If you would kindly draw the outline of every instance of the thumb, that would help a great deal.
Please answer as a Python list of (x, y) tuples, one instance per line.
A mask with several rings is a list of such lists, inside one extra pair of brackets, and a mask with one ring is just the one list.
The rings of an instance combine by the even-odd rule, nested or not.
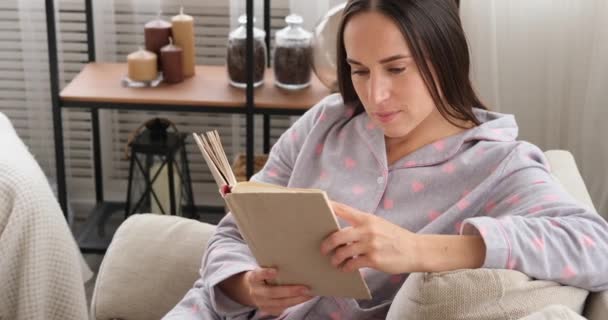
[(365, 219), (366, 214), (353, 208), (341, 203), (331, 201), (331, 203), (334, 213), (339, 217), (347, 221), (351, 225), (355, 226), (361, 224)]

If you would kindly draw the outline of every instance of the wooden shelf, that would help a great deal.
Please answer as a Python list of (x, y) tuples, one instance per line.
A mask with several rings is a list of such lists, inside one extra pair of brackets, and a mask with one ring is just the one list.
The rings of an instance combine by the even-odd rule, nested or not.
[[(196, 75), (178, 84), (162, 84), (154, 88), (126, 88), (121, 86), (121, 79), (127, 74), (127, 65), (123, 63), (89, 63), (83, 69), (65, 88), (60, 94), (61, 101), (78, 102), (123, 103), (145, 104), (150, 105), (152, 110), (154, 104), (202, 107), (207, 106), (241, 108), (245, 106), (246, 100), (244, 89), (235, 88), (229, 85), (226, 66), (196, 66)], [(313, 74), (311, 86), (305, 89), (297, 91), (289, 91), (278, 88), (273, 84), (274, 78), (272, 70), (268, 69), (265, 76), (265, 81), (263, 85), (255, 89), (255, 108), (270, 109), (307, 110), (330, 93)]]

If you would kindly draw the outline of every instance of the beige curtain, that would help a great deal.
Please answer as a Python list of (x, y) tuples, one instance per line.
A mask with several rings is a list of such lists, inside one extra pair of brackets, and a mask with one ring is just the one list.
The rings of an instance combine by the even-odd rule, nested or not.
[(465, 30), (471, 47), (473, 69), (472, 78), (482, 98), (492, 109), (502, 112), (515, 114), (520, 126), (520, 138), (536, 144), (543, 149), (566, 149), (574, 154), (595, 205), (604, 217), (608, 217), (608, 126), (604, 124), (608, 117), (608, 4), (605, 0), (509, 0), (467, 0), (461, 2), (461, 14)]

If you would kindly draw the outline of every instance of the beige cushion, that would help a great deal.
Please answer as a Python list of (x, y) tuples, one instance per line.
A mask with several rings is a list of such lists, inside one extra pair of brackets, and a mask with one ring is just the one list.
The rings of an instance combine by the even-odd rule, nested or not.
[(569, 309), (570, 308), (560, 305), (552, 305), (530, 315), (520, 319), (521, 320), (585, 320), (585, 318)]
[(198, 278), (201, 261), (207, 242), (215, 227), (201, 222), (173, 216), (165, 216), (150, 214), (134, 215), (121, 224), (115, 235), (100, 267), (96, 283), (91, 309), (93, 319), (103, 320), (116, 318), (130, 320), (159, 319), (177, 304)]
[(566, 306), (578, 313), (582, 312), (588, 292), (579, 288), (564, 286), (554, 282), (538, 280), (534, 281), (529, 277), (521, 272), (510, 270), (479, 269), (475, 270), (462, 270), (438, 273), (412, 273), (397, 294), (389, 312), (387, 319), (430, 320), (436, 319), (440, 320), (463, 319), (473, 320), (510, 319), (518, 319), (540, 310), (548, 306), (556, 304)]
[(574, 157), (570, 152), (563, 150), (550, 150), (545, 152), (545, 154), (552, 170), (553, 175), (564, 188), (565, 190), (582, 204), (594, 208), (592, 201), (575, 161)]
[[(592, 201), (581, 175), (579, 171), (574, 158), (570, 152), (563, 150), (548, 150), (545, 154), (551, 166), (553, 175), (570, 194), (582, 204), (594, 208)], [(591, 293), (588, 299), (584, 315), (591, 320), (595, 320), (606, 319), (608, 314), (608, 292), (602, 292), (600, 293)]]

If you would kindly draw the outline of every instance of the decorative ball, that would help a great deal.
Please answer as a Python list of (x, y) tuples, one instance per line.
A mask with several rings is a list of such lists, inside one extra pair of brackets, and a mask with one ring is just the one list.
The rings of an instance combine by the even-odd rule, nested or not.
[(333, 92), (338, 92), (337, 73), (337, 64), (336, 60), (337, 52), (337, 33), (341, 20), (343, 11), (347, 3), (345, 2), (330, 9), (324, 17), (318, 22), (313, 30), (312, 47), (312, 65), (314, 73), (323, 84)]

